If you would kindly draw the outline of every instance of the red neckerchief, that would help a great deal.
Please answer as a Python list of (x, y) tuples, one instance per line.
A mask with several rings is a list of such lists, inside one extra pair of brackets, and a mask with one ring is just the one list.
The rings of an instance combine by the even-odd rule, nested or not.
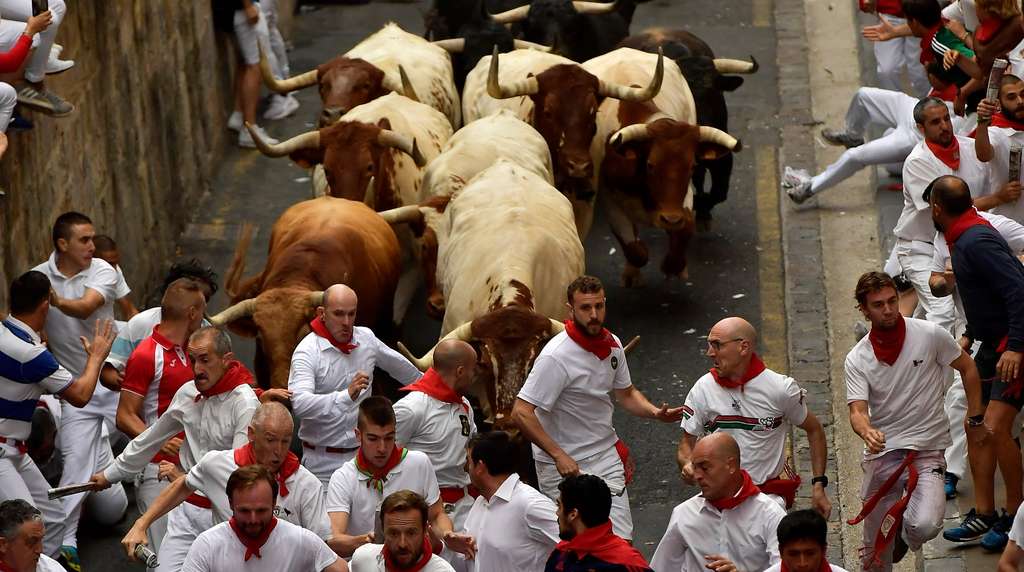
[(935, 36), (947, 20), (943, 18), (940, 23), (927, 31), (920, 39), (920, 53), (919, 60), (922, 65), (926, 65), (934, 60), (935, 56), (931, 46), (933, 40)]
[(1012, 119), (1006, 116), (1001, 111), (992, 116), (990, 126), (997, 127), (1010, 128), (1019, 131), (1024, 131), (1024, 122)]
[(894, 328), (886, 330), (872, 327), (868, 336), (875, 356), (879, 361), (891, 366), (895, 363), (898, 358), (905, 340), (906, 332), (906, 327), (905, 320), (901, 314), (898, 319), (897, 324)]
[(357, 469), (360, 473), (369, 477), (367, 484), (368, 488), (375, 488), (383, 495), (383, 487), (390, 472), (403, 461), (407, 453), (407, 449), (401, 448), (395, 446), (384, 467), (378, 469), (370, 464), (366, 459), (361, 449), (358, 450), (355, 461)]
[(388, 572), (417, 572), (423, 569), (430, 561), (433, 555), (433, 550), (431, 544), (427, 535), (425, 533), (421, 556), (419, 560), (407, 568), (402, 568), (396, 565), (392, 560), (390, 552), (385, 544), (381, 551), (385, 564), (385, 570)]
[(802, 481), (798, 474), (793, 478), (777, 478), (769, 479), (757, 486), (763, 493), (769, 495), (777, 495), (783, 499), (786, 505), (785, 508), (789, 509), (794, 505), (796, 493)]
[[(288, 496), (289, 491), (285, 483), (298, 469), (300, 465), (298, 457), (294, 453), (289, 452), (276, 475), (279, 487), (279, 494), (282, 498)], [(239, 467), (257, 464), (253, 444), (251, 443), (234, 450), (234, 460)]]
[(1003, 20), (996, 18), (988, 18), (979, 22), (979, 25), (974, 32), (974, 38), (977, 42), (984, 43), (988, 43), (999, 30), (1002, 26)]
[(741, 388), (748, 382), (762, 373), (766, 368), (763, 362), (755, 352), (746, 371), (739, 380), (734, 380), (721, 376), (716, 368), (711, 368), (710, 372), (717, 384), (728, 389), (734, 389)]
[(193, 401), (197, 402), (204, 398), (208, 398), (232, 391), (237, 387), (245, 385), (254, 386), (254, 377), (245, 366), (237, 361), (232, 361), (229, 365), (227, 370), (219, 381), (212, 387), (205, 391), (200, 391)]
[(960, 154), (958, 138), (954, 135), (950, 144), (944, 147), (926, 140), (925, 143), (934, 155), (948, 167), (955, 171), (959, 169), (960, 163)]
[(944, 236), (951, 251), (953, 246), (958, 239), (965, 231), (974, 226), (987, 226), (991, 228), (993, 226), (977, 212), (976, 208), (972, 207), (957, 218), (944, 232)]
[(358, 347), (358, 344), (353, 344), (351, 339), (346, 343), (338, 342), (328, 330), (324, 322), (320, 317), (316, 317), (310, 322), (310, 326), (313, 332), (318, 336), (327, 340), (335, 347), (347, 355), (354, 349)]
[[(827, 559), (823, 551), (821, 562), (817, 572), (832, 572), (832, 568)], [(783, 559), (781, 566), (780, 572), (790, 572)]]
[(463, 400), (462, 396), (446, 383), (436, 371), (431, 366), (420, 379), (413, 383), (399, 389), (403, 391), (418, 391), (442, 402), (460, 405), (468, 414), (469, 408)]
[(956, 84), (951, 83), (941, 90), (938, 90), (934, 88), (929, 92), (929, 97), (936, 97), (948, 102), (954, 102), (958, 93), (958, 88)]
[(573, 319), (569, 319), (564, 322), (567, 335), (582, 348), (595, 355), (598, 359), (603, 360), (610, 355), (612, 348), (620, 347), (609, 331), (603, 328), (597, 336), (591, 336), (580, 330)]
[(753, 482), (749, 474), (745, 470), (741, 470), (743, 478), (743, 483), (738, 493), (734, 496), (722, 499), (707, 501), (720, 511), (732, 509), (738, 506), (749, 498), (758, 494), (760, 490)]
[(559, 542), (554, 549), (563, 552), (574, 552), (579, 559), (592, 555), (601, 561), (622, 566), (631, 572), (649, 569), (649, 564), (636, 549), (624, 540), (613, 533), (611, 521), (607, 521), (602, 524), (588, 529), (578, 534), (570, 540)]
[(250, 537), (243, 532), (238, 526), (234, 517), (229, 520), (229, 524), (239, 541), (246, 547), (244, 561), (248, 561), (253, 555), (261, 559), (260, 549), (264, 546), (277, 523), (277, 518), (273, 517), (263, 530), (259, 537), (255, 538)]

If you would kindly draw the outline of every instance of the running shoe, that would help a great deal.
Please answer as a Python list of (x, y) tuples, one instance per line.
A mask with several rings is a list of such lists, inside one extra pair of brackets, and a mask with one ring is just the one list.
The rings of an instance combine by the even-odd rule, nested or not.
[(947, 500), (953, 499), (957, 497), (957, 486), (959, 479), (956, 475), (948, 472), (946, 472), (944, 478), (944, 487), (945, 495)]
[(1002, 552), (1009, 540), (1008, 535), (1013, 522), (1013, 515), (1008, 515), (1004, 509), (998, 520), (989, 531), (985, 534), (980, 543), (983, 549), (990, 552)]
[(979, 515), (975, 509), (971, 509), (959, 526), (943, 532), (943, 538), (951, 542), (967, 542), (977, 540), (981, 538), (992, 529), (999, 519), (997, 514), (987, 515)]
[(841, 130), (835, 130), (828, 128), (821, 130), (821, 135), (824, 140), (832, 145), (841, 146), (848, 148), (856, 147), (864, 144), (863, 137), (853, 135)]

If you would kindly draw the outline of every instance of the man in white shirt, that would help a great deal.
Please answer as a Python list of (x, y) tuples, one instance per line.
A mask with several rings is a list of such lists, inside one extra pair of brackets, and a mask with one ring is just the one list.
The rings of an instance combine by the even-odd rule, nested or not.
[(466, 471), (479, 493), (466, 519), (465, 531), (475, 542), (475, 556), (467, 562), (469, 572), (532, 572), (544, 570), (546, 560), (560, 537), (555, 504), (550, 499), (522, 481), (516, 471), (518, 458), (517, 448), (506, 432), (494, 431), (475, 436), (470, 443), (466, 458)]
[(467, 539), (453, 533), (451, 522), (444, 512), (433, 467), (425, 454), (398, 447), (395, 442), (395, 417), (391, 401), (381, 396), (371, 396), (361, 401), (355, 434), (360, 445), (355, 457), (336, 470), (329, 483), (326, 499), (332, 534), (329, 544), (341, 557), (348, 557), (360, 546), (379, 538), (379, 510), (385, 496), (400, 490), (411, 490), (424, 498), (429, 506), (430, 532), (457, 552), (466, 553)]
[(45, 530), (42, 516), (39, 510), (24, 500), (16, 499), (0, 502), (0, 570), (15, 572), (63, 572), (64, 568), (56, 561), (42, 553)]
[(721, 430), (730, 433), (741, 447), (743, 466), (763, 493), (774, 496), (787, 508), (792, 506), (800, 480), (793, 470), (786, 466), (785, 440), (793, 425), (798, 426), (806, 432), (810, 448), (812, 471), (812, 504), (826, 519), (831, 511), (831, 504), (825, 491), (828, 482), (825, 472), (827, 454), (824, 430), (815, 415), (809, 411), (804, 401), (805, 393), (793, 379), (766, 368), (756, 352), (757, 332), (750, 323), (740, 317), (729, 317), (718, 322), (708, 333), (706, 354), (714, 361), (714, 368), (698, 380), (687, 395), (682, 422), (683, 433), (677, 453), (677, 459), (684, 479), (693, 482), (692, 448), (699, 437)]
[[(858, 279), (855, 295), (860, 310), (871, 325), (870, 333), (849, 351), (844, 363), (851, 427), (865, 442), (864, 477), (861, 492), (864, 508), (851, 524), (864, 519), (862, 562), (865, 570), (888, 570), (910, 550), (915, 550), (941, 532), (945, 508), (943, 481), (945, 466), (943, 450), (951, 444), (946, 417), (943, 412), (943, 399), (950, 366), (960, 372), (967, 392), (970, 415), (984, 414), (980, 377), (973, 361), (948, 332), (931, 322), (903, 317), (899, 312), (897, 290), (892, 278), (881, 272), (867, 272)], [(882, 526), (894, 519), (899, 526)], [(885, 486), (894, 475), (898, 476), (894, 482)]]
[(61, 366), (41, 341), (38, 333), (44, 329), (48, 314), (50, 283), (46, 276), (36, 271), (30, 271), (13, 280), (9, 292), (10, 303), (9, 314), (0, 327), (0, 382), (0, 465), (0, 500), (21, 499), (30, 502), (42, 511), (48, 530), (45, 541), (45, 551), (51, 555), (57, 555), (64, 537), (65, 512), (59, 500), (50, 500), (47, 495), (48, 483), (27, 451), (33, 416), (38, 399), (45, 394), (60, 395), (71, 407), (82, 407), (87, 404), (97, 385), (99, 370), (110, 348), (114, 333), (112, 321), (98, 322), (87, 346), (88, 358), (82, 375), (73, 380), (71, 373)]
[(689, 572), (701, 570), (735, 570), (745, 572), (765, 569), (780, 561), (776, 531), (778, 524), (785, 515), (784, 509), (766, 495), (760, 493), (747, 472), (741, 469), (741, 452), (735, 440), (728, 433), (718, 432), (698, 441), (693, 451), (694, 478), (702, 492), (675, 507), (666, 530), (651, 560), (651, 568), (658, 572)]
[(390, 494), (383, 502), (380, 509), (384, 539), (384, 544), (363, 544), (354, 553), (350, 563), (352, 572), (400, 572), (406, 570), (414, 570), (418, 572), (454, 572), (452, 566), (439, 556), (432, 553), (431, 543), (427, 531), (427, 518), (430, 508), (421, 496), (411, 491), (403, 490)]
[(348, 572), (348, 565), (329, 549), (322, 539), (308, 530), (276, 517), (275, 512), (279, 483), (269, 470), (261, 465), (248, 465), (235, 470), (228, 479), (226, 493), (233, 511), (233, 518), (200, 534), (191, 547), (181, 568), (181, 572), (215, 572), (228, 571), (251, 572), (313, 571), (320, 572)]
[(611, 394), (629, 414), (670, 423), (681, 420), (683, 408), (656, 407), (632, 384), (624, 352), (619, 339), (603, 327), (606, 311), (605, 291), (599, 279), (582, 275), (567, 287), (567, 306), (571, 314), (564, 331), (551, 338), (540, 353), (516, 400), (511, 417), (532, 444), (540, 491), (552, 499), (557, 498), (557, 486), (563, 477), (581, 472), (595, 474), (606, 480), (613, 494), (612, 520), (616, 534), (628, 540), (632, 538), (632, 521), (626, 487), (628, 482), (624, 460), (628, 451), (618, 438), (612, 423), (613, 406)]
[(356, 426), (359, 403), (369, 395), (374, 367), (380, 367), (402, 385), (407, 385), (420, 378), (421, 372), (400, 354), (380, 341), (370, 329), (355, 325), (358, 303), (356, 293), (348, 286), (336, 284), (324, 291), (323, 306), (317, 308), (317, 315), (310, 324), (313, 331), (300, 341), (292, 356), (288, 388), (292, 393), (292, 412), (301, 420), (299, 436), (304, 448), (303, 464), (320, 479), (326, 489), (334, 471), (353, 458), (359, 445), (353, 431)]
[[(54, 250), (47, 261), (33, 268), (49, 277), (52, 291), (46, 329), (49, 349), (61, 364), (75, 376), (83, 375), (88, 357), (79, 341), (80, 336), (90, 337), (98, 320), (114, 320), (113, 306), (116, 296), (117, 274), (109, 264), (93, 256), (95, 232), (91, 220), (82, 213), (65, 212), (56, 219), (52, 231)], [(85, 407), (77, 408), (66, 403), (62, 405), (58, 442), (63, 461), (62, 486), (88, 481), (91, 474), (110, 463), (113, 457), (107, 433), (114, 430), (118, 393), (100, 384)], [(108, 490), (88, 495), (71, 495), (61, 499), (66, 515), (62, 552), (69, 562), (77, 563), (77, 530), (83, 503), (87, 496), (93, 497), (90, 503), (103, 522), (117, 522), (127, 509), (127, 499), (123, 487), (119, 485)]]
[(467, 444), (476, 430), (470, 403), (464, 394), (472, 385), (477, 356), (472, 346), (462, 340), (445, 340), (437, 344), (433, 356), (433, 366), (416, 382), (403, 388), (410, 393), (393, 404), (396, 420), (396, 441), (408, 449), (425, 453), (433, 464), (446, 514), (452, 519), (455, 530), (461, 530), (474, 498), (467, 489), (469, 478), (464, 469)]
[(846, 572), (846, 570), (827, 561), (827, 523), (824, 517), (812, 510), (800, 510), (788, 514), (779, 522), (777, 533), (781, 561), (763, 572), (780, 572), (784, 569), (790, 572)]
[(232, 450), (207, 452), (188, 472), (171, 483), (138, 519), (122, 540), (122, 544), (131, 558), (137, 544), (147, 544), (147, 529), (151, 530), (152, 523), (183, 503), (193, 493), (198, 492), (210, 500), (213, 506), (213, 522), (217, 524), (228, 520), (231, 516), (230, 502), (225, 492), (225, 486), (231, 474), (240, 467), (258, 464), (266, 467), (277, 480), (279, 487), (275, 516), (307, 529), (326, 539), (331, 535), (320, 482), (309, 471), (300, 465), (297, 457), (289, 451), (294, 426), (290, 413), (281, 403), (271, 401), (261, 405), (252, 418), (248, 431), (248, 445)]
[[(98, 491), (131, 477), (145, 468), (149, 461), (169, 439), (184, 431), (186, 445), (178, 451), (182, 469), (189, 470), (208, 452), (233, 449), (249, 443), (247, 434), (251, 419), (258, 406), (258, 400), (252, 388), (253, 376), (245, 367), (234, 359), (230, 338), (225, 331), (215, 327), (203, 327), (191, 335), (188, 348), (195, 379), (181, 387), (163, 415), (142, 433), (130, 442), (114, 462), (91, 478)], [(212, 526), (212, 504), (208, 498), (196, 494), (169, 514), (167, 530), (158, 555), (162, 570), (178, 570), (191, 544), (200, 533)]]
[[(987, 210), (1011, 218), (1019, 223), (1024, 223), (1024, 203), (1020, 200), (1022, 179), (1019, 172), (1015, 180), (1009, 180), (1011, 147), (1020, 148), (1024, 143), (1024, 82), (1017, 76), (1007, 73), (1001, 78), (998, 100), (982, 100), (978, 105), (978, 125), (975, 138), (975, 147), (978, 158), (983, 161), (988, 162), (991, 168), (990, 183), (993, 189), (1001, 189), (992, 199), (993, 204), (981, 203), (978, 210)], [(1015, 166), (1020, 169), (1019, 163)]]

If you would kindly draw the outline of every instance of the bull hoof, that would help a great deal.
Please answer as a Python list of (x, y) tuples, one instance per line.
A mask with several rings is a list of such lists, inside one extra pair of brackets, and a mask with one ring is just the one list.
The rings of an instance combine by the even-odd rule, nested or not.
[(667, 256), (663, 260), (661, 266), (661, 272), (669, 278), (677, 277), (683, 280), (688, 279), (688, 272), (685, 259), (681, 259), (677, 260)]
[(627, 265), (622, 274), (622, 283), (625, 288), (635, 288), (642, 287), (644, 283), (643, 277), (640, 271), (640, 268), (627, 264)]
[(696, 221), (696, 228), (698, 232), (710, 232), (712, 229), (712, 218), (710, 212), (705, 213), (697, 212)]
[(646, 265), (649, 259), (649, 254), (646, 246), (641, 240), (637, 240), (623, 246), (623, 249), (628, 265), (638, 269)]

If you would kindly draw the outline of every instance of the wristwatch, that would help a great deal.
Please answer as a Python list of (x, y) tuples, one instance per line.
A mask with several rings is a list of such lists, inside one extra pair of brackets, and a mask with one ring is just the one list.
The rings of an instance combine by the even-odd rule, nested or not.
[(984, 425), (984, 414), (977, 414), (979, 415), (972, 416), (967, 418), (967, 425), (970, 427), (978, 427)]
[(829, 480), (826, 474), (821, 476), (812, 477), (811, 482), (812, 486), (820, 482), (823, 487), (827, 487), (829, 483)]

